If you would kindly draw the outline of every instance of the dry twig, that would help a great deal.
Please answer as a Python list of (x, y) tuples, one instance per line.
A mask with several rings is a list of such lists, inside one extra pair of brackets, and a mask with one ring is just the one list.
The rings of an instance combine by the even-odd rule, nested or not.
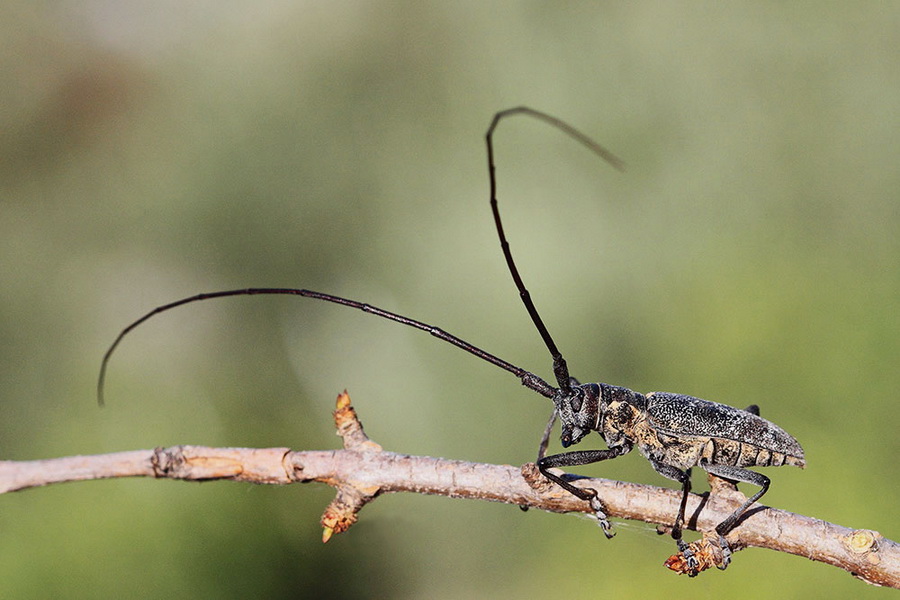
[[(138, 476), (190, 480), (220, 479), (278, 485), (302, 482), (321, 482), (336, 488), (337, 495), (323, 513), (323, 542), (348, 529), (357, 519), (360, 509), (383, 493), (410, 492), (495, 501), (554, 512), (593, 512), (587, 504), (541, 478), (533, 462), (520, 467), (465, 462), (387, 452), (366, 436), (346, 393), (339, 395), (334, 419), (345, 449), (325, 451), (293, 451), (287, 448), (215, 448), (186, 445), (91, 456), (79, 456), (33, 461), (0, 461), (0, 494), (67, 481)], [(738, 526), (728, 534), (727, 541), (735, 551), (751, 546), (791, 553), (838, 567), (871, 584), (900, 588), (900, 545), (874, 531), (852, 529), (761, 505), (750, 510)], [(678, 490), (600, 479), (582, 478), (575, 484), (597, 489), (610, 516), (658, 524), (662, 530), (671, 526), (681, 497)], [(745, 498), (734, 487), (720, 480), (713, 482), (711, 494), (690, 494), (687, 528), (710, 532)], [(690, 546), (701, 565), (699, 570), (690, 572), (681, 553), (670, 557), (664, 564), (677, 572), (693, 574), (720, 563), (721, 557), (714, 539), (705, 537)]]

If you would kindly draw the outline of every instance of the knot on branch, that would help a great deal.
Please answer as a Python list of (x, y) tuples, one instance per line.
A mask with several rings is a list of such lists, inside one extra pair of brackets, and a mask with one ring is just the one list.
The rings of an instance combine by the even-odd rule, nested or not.
[(554, 485), (551, 481), (542, 475), (535, 462), (530, 462), (522, 465), (520, 471), (523, 478), (530, 488), (540, 494), (544, 494), (554, 490)]
[(151, 457), (151, 462), (153, 473), (156, 478), (165, 478), (172, 477), (174, 473), (180, 473), (183, 469), (185, 461), (183, 455), (178, 447), (165, 448), (156, 446)]
[(865, 559), (871, 564), (878, 564), (880, 559), (877, 553), (879, 549), (879, 540), (884, 538), (879, 532), (868, 530), (855, 530), (843, 540), (848, 549), (853, 553), (859, 555), (865, 555)]
[[(714, 566), (723, 570), (728, 566), (732, 552), (741, 550), (744, 546), (737, 540), (730, 542), (722, 538), (718, 533), (702, 531), (702, 538), (686, 545), (684, 549), (669, 557), (663, 564), (674, 572), (692, 577)], [(747, 497), (739, 490), (735, 481), (707, 473), (710, 492), (698, 505), (696, 511), (687, 519), (686, 528), (698, 530), (699, 515), (708, 501), (715, 499), (723, 500), (729, 503), (742, 503)], [(661, 525), (656, 528), (659, 534), (671, 533), (673, 527), (666, 525)], [(728, 545), (727, 549), (722, 548), (723, 543)]]
[(184, 445), (179, 445), (166, 448), (158, 447), (153, 452), (151, 463), (155, 477), (160, 478), (192, 480), (237, 479), (244, 473), (244, 465), (240, 457), (221, 455), (211, 455), (206, 448)]
[(701, 572), (713, 567), (724, 569), (727, 564), (724, 554), (719, 542), (719, 534), (710, 534), (704, 533), (701, 539), (687, 545), (687, 549), (670, 556), (664, 563), (667, 568), (679, 574), (686, 574), (690, 577), (694, 577)]

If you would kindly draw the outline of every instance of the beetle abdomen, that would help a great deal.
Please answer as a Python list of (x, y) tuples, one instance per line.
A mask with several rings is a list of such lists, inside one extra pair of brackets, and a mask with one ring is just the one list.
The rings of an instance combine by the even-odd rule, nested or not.
[(701, 452), (701, 457), (713, 464), (727, 465), (739, 467), (768, 466), (781, 466), (786, 464), (802, 467), (806, 466), (803, 458), (763, 448), (753, 444), (728, 439), (712, 437), (707, 443)]

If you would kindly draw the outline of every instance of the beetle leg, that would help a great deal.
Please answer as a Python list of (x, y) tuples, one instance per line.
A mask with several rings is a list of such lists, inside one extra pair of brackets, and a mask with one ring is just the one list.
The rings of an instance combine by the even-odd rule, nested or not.
[[(539, 462), (546, 454), (552, 430), (558, 417), (558, 413), (555, 407), (549, 418), (540, 442), (537, 459)], [(580, 382), (574, 377), (569, 376), (569, 385), (574, 388), (580, 385)]]
[(745, 411), (760, 417), (760, 411), (759, 406), (755, 404), (751, 404), (744, 409)]
[(671, 535), (688, 564), (688, 567), (695, 570), (699, 567), (699, 563), (694, 556), (687, 543), (683, 541), (682, 534), (685, 518), (686, 506), (691, 487), (691, 470), (688, 469), (684, 471), (657, 461), (651, 460), (651, 464), (656, 471), (661, 475), (672, 480), (679, 482), (682, 486), (682, 496), (678, 512), (673, 525)]
[(558, 417), (555, 407), (551, 414), (541, 439), (538, 452), (537, 461), (539, 461), (545, 457), (553, 427)]
[(730, 561), (731, 551), (724, 537), (727, 533), (733, 529), (737, 522), (747, 509), (767, 492), (770, 484), (770, 479), (764, 475), (756, 472), (733, 466), (711, 464), (702, 459), (698, 465), (711, 474), (735, 481), (749, 483), (759, 486), (760, 490), (752, 496), (715, 528), (716, 532), (720, 538), (720, 542), (723, 553), (723, 563), (719, 568), (724, 569)]
[[(549, 418), (541, 439), (538, 450), (536, 462), (538, 462), (546, 456), (546, 451), (548, 447), (553, 428), (558, 418), (557, 410), (554, 408)], [(523, 512), (527, 512), (529, 507), (525, 505), (520, 505), (519, 507)], [(574, 381), (574, 377), (569, 379)]]
[(611, 459), (623, 455), (632, 449), (630, 444), (604, 450), (594, 450), (574, 451), (543, 457), (537, 461), (537, 466), (543, 475), (564, 489), (580, 499), (589, 503), (606, 537), (611, 539), (614, 535), (602, 502), (599, 498), (596, 490), (591, 488), (581, 488), (573, 485), (562, 477), (549, 471), (549, 469), (584, 465)]

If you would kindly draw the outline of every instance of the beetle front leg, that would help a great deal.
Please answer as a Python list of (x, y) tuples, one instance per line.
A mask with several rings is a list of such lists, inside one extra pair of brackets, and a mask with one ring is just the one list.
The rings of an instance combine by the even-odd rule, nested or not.
[(558, 414), (555, 407), (549, 418), (540, 442), (537, 457), (538, 462), (546, 456), (546, 451), (548, 447), (553, 428), (558, 418)]
[[(537, 455), (536, 464), (546, 456), (546, 451), (548, 447), (553, 428), (558, 418), (558, 414), (555, 408), (554, 408), (549, 418), (540, 442)], [(520, 505), (519, 507), (523, 512), (527, 512), (529, 508), (527, 505)]]
[[(539, 461), (546, 456), (546, 451), (548, 447), (553, 428), (558, 418), (558, 412), (555, 406), (549, 418), (540, 442), (537, 457), (537, 461)], [(576, 387), (580, 385), (579, 381), (574, 377), (569, 377), (569, 382), (571, 387)]]
[(549, 471), (549, 469), (585, 465), (615, 458), (624, 454), (631, 450), (630, 444), (604, 450), (595, 450), (573, 451), (544, 457), (537, 461), (537, 465), (541, 474), (578, 498), (589, 503), (606, 537), (611, 538), (615, 535), (609, 522), (603, 503), (599, 498), (596, 490), (591, 488), (581, 488), (573, 485), (562, 477)]

